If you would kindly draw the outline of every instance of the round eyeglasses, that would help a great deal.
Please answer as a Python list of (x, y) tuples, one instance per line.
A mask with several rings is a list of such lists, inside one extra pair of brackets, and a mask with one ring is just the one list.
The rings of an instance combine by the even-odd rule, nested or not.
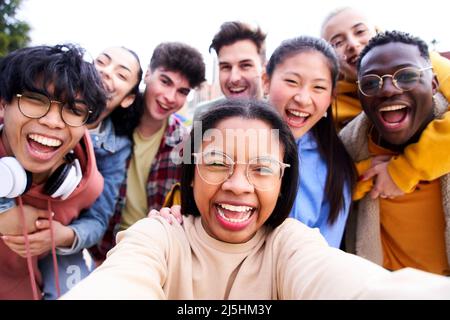
[(54, 100), (50, 100), (47, 96), (39, 93), (31, 92), (26, 92), (21, 94), (17, 94), (18, 102), (18, 108), (23, 115), (29, 118), (38, 119), (44, 117), (49, 111), (52, 103), (60, 104), (60, 115), (62, 120), (68, 125), (74, 127), (78, 127), (84, 125), (92, 112), (84, 102), (77, 101), (72, 105)]
[(398, 89), (402, 91), (409, 91), (415, 88), (419, 81), (422, 75), (423, 71), (428, 70), (433, 68), (430, 66), (425, 68), (420, 69), (413, 67), (407, 67), (397, 70), (393, 75), (387, 74), (380, 76), (375, 74), (371, 74), (365, 75), (359, 78), (357, 82), (360, 92), (365, 96), (371, 97), (377, 95), (383, 86), (384, 80), (383, 78), (388, 77), (392, 78), (392, 82), (394, 86)]
[[(209, 184), (216, 185), (223, 183), (233, 175), (236, 162), (231, 157), (224, 153), (219, 151), (207, 151), (200, 153), (193, 153), (198, 174), (203, 180)], [(257, 157), (250, 160), (246, 165), (246, 176), (249, 183), (259, 190), (269, 190), (274, 188), (279, 180), (283, 177), (284, 169), (291, 166), (270, 157)]]

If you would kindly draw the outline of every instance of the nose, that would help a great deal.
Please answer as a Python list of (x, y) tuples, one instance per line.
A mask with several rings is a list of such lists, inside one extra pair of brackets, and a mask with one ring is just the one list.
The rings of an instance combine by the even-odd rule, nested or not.
[(301, 106), (308, 106), (311, 102), (311, 97), (310, 93), (307, 89), (303, 88), (298, 92), (296, 93), (294, 97), (294, 101), (298, 103)]
[(403, 91), (396, 86), (394, 81), (395, 81), (391, 75), (386, 75), (381, 78), (383, 79), (381, 87), (379, 90), (379, 94), (382, 96), (386, 96), (387, 97), (402, 93)]
[(175, 88), (168, 88), (164, 95), (165, 103), (168, 104), (174, 104), (176, 100), (176, 93), (177, 93)]
[(112, 66), (108, 64), (109, 65), (100, 65), (96, 64), (96, 68), (100, 73), (103, 76), (111, 76), (112, 68)]
[(349, 52), (356, 51), (361, 45), (358, 39), (355, 37), (351, 35), (347, 37), (347, 44), (346, 48)]
[(236, 67), (232, 67), (231, 69), (230, 76), (230, 82), (234, 83), (239, 81), (241, 78), (241, 74), (239, 70), (240, 69)]
[(45, 116), (42, 117), (38, 119), (39, 123), (53, 129), (62, 128), (64, 128), (66, 125), (61, 116), (62, 104), (58, 102), (53, 102), (52, 100), (50, 108)]
[(236, 165), (233, 173), (226, 181), (222, 183), (222, 188), (223, 190), (232, 192), (237, 195), (252, 192), (254, 192), (254, 187), (249, 181), (247, 177), (246, 172), (245, 165)]

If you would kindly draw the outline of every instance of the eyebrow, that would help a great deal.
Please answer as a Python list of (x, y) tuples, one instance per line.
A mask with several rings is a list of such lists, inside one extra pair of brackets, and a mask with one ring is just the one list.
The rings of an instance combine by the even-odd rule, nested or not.
[[(131, 73), (132, 73), (131, 69), (126, 66), (122, 64), (119, 64), (119, 67), (124, 69), (130, 72)], [(101, 53), (101, 55), (103, 55), (110, 61), (112, 61), (112, 57), (106, 53)]]
[[(409, 63), (403, 63), (395, 66), (395, 70), (391, 75), (397, 71), (404, 68), (411, 67), (419, 69), (422, 67), (415, 65), (417, 64)], [(375, 68), (369, 68), (362, 73), (360, 74), (364, 75), (367, 75), (380, 73), (379, 69), (381, 68), (377, 67)]]
[(174, 84), (173, 80), (168, 76), (166, 74), (162, 73), (161, 72), (161, 77), (167, 80), (170, 84)]

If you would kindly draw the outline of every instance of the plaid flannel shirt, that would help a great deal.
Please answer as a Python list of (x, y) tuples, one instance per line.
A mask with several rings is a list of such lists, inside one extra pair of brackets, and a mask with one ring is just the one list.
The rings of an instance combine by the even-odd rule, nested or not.
[[(180, 147), (184, 137), (190, 132), (179, 119), (172, 115), (168, 118), (168, 124), (157, 153), (152, 163), (147, 181), (147, 203), (149, 209), (155, 209), (159, 210), (162, 206), (166, 196), (174, 184), (180, 181), (181, 175), (181, 166), (174, 163), (172, 159), (178, 159), (182, 156)], [(125, 205), (127, 188), (127, 180), (126, 176), (120, 188), (119, 195), (114, 214), (110, 220), (108, 228), (102, 240), (95, 246), (89, 250), (97, 260), (104, 260), (108, 251), (115, 245), (115, 236), (119, 228), (121, 220), (121, 214)], [(127, 162), (127, 172), (131, 159), (131, 155)]]

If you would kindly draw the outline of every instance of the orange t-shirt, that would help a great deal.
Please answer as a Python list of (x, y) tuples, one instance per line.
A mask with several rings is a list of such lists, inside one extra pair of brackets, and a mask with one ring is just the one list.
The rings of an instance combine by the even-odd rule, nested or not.
[[(412, 267), (439, 274), (450, 275), (450, 268), (447, 260), (445, 240), (445, 224), (440, 183), (439, 179), (428, 182), (420, 182), (413, 192), (393, 199), (385, 199), (379, 198), (380, 208), (381, 237), (383, 253), (383, 267), (392, 270), (396, 270), (407, 267)], [(392, 154), (392, 151), (382, 148), (369, 139), (369, 150), (372, 155)]]

